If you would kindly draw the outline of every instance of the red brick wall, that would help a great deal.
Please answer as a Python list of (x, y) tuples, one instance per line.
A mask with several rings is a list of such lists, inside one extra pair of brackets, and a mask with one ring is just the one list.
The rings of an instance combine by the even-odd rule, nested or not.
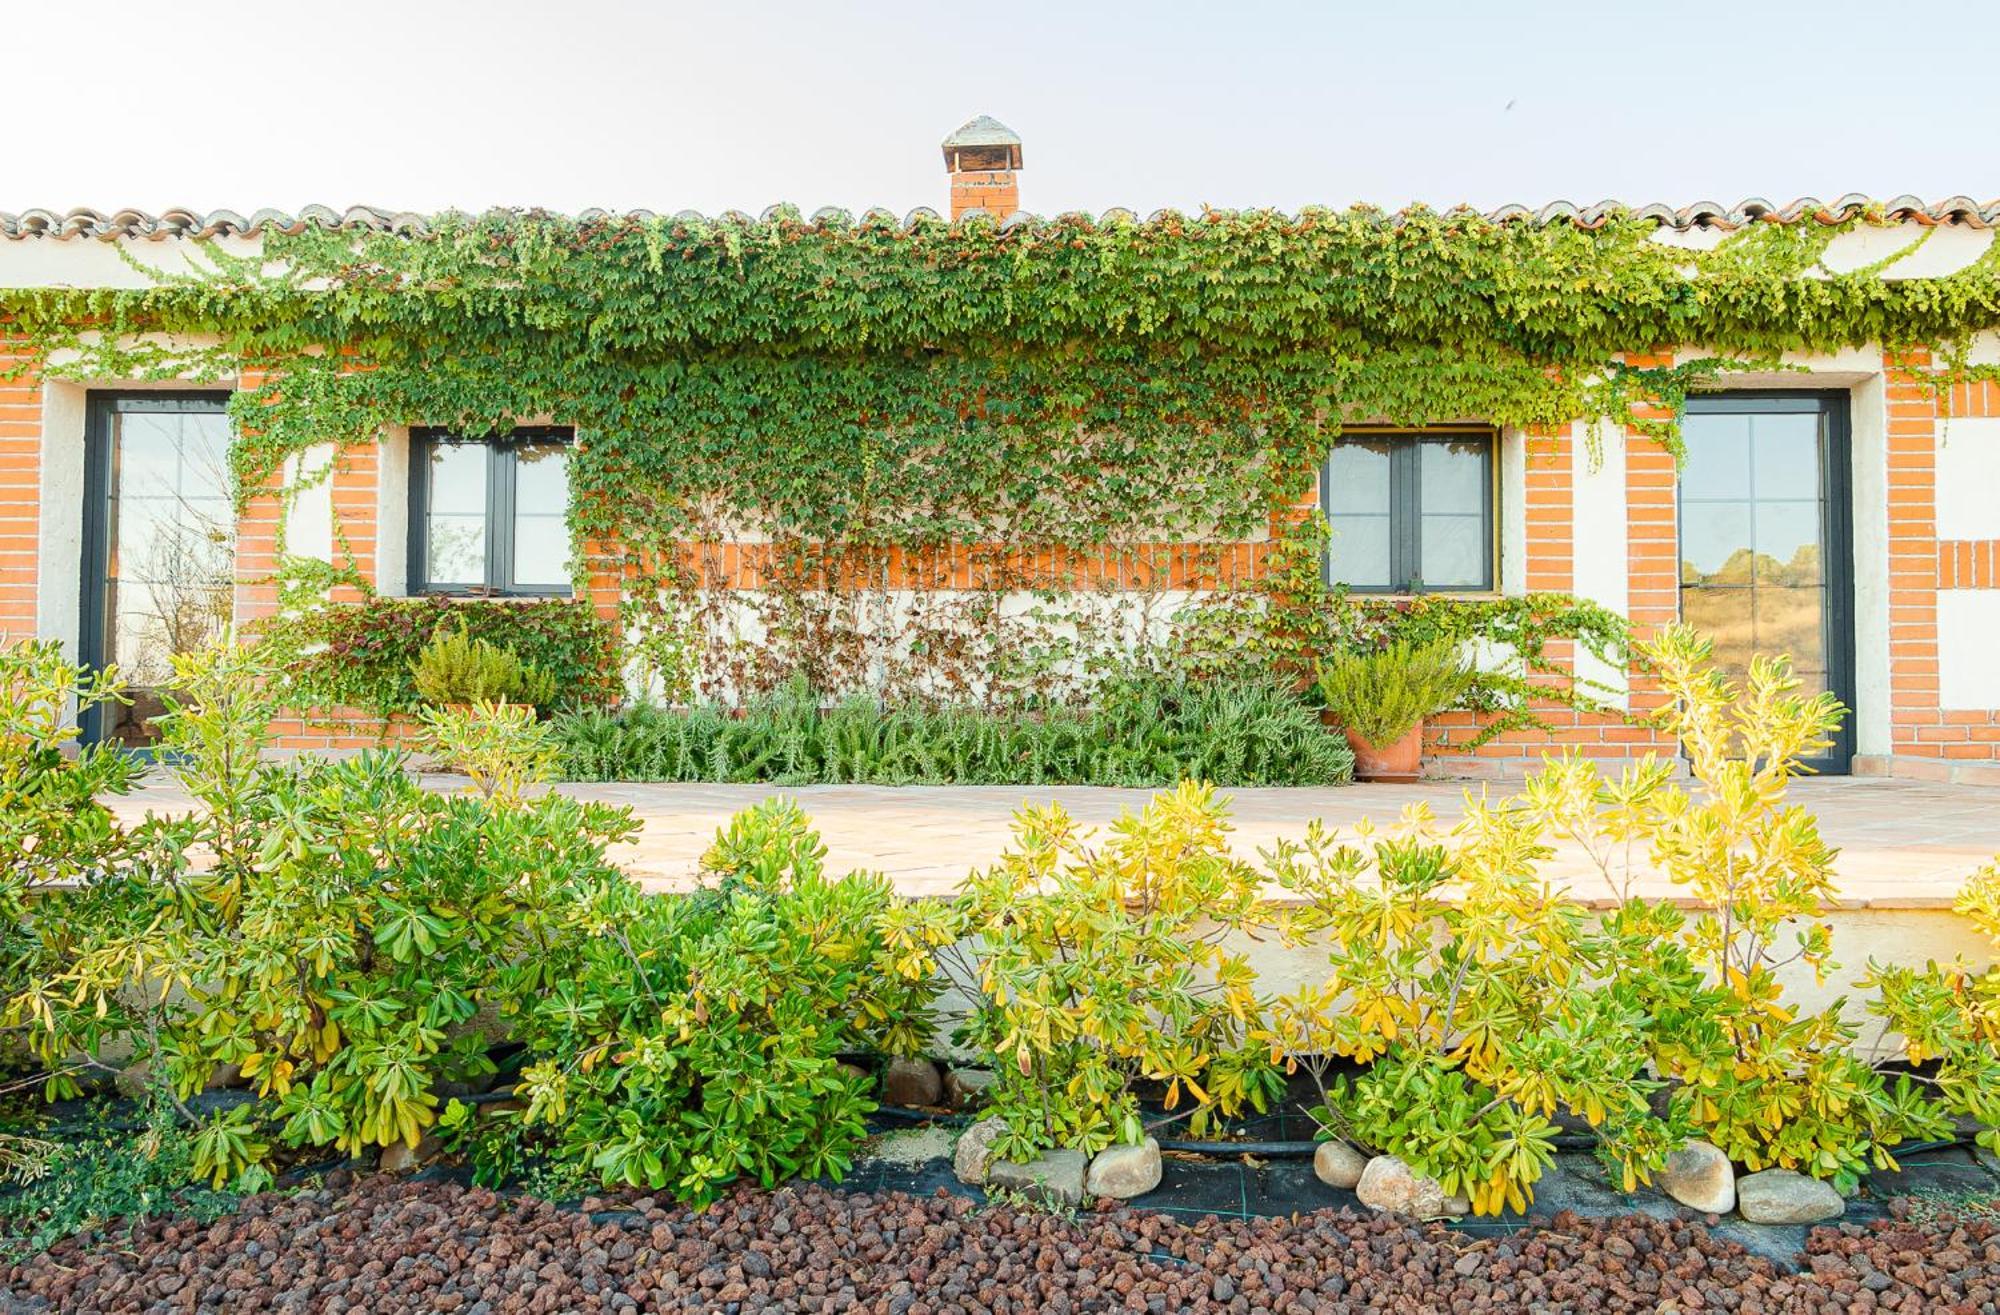
[[(37, 624), (37, 588), (42, 415), (42, 398), (38, 380), (31, 374), (11, 382), (0, 380), (0, 640), (34, 636)], [(16, 365), (26, 359), (0, 331), (0, 370)]]
[(1891, 758), (1887, 766), (1894, 774), (2000, 782), (2000, 709), (1945, 709), (1941, 706), (1938, 595), (1941, 589), (2000, 589), (2000, 545), (1992, 540), (1941, 541), (1936, 534), (1936, 451), (1941, 426), (1952, 416), (2000, 417), (2000, 388), (1989, 382), (1961, 384), (1942, 394), (1918, 375), (1933, 364), (1929, 353), (1919, 350), (1884, 356), (1887, 409)]

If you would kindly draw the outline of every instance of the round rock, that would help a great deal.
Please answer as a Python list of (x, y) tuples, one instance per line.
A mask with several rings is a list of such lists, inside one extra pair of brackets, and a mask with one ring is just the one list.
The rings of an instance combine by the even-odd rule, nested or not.
[(945, 1073), (944, 1084), (945, 1099), (955, 1109), (974, 1108), (986, 1104), (992, 1087), (996, 1081), (996, 1076), (991, 1070), (970, 1068), (952, 1068)]
[(1469, 1209), (1464, 1198), (1448, 1194), (1437, 1180), (1419, 1175), (1399, 1157), (1384, 1155), (1368, 1160), (1355, 1187), (1359, 1200), (1374, 1209), (1424, 1219), (1464, 1215)]
[(896, 1057), (889, 1061), (883, 1074), (883, 1097), (887, 1104), (908, 1107), (927, 1107), (940, 1105), (943, 1095), (943, 1080), (936, 1065), (927, 1060)]
[(1091, 1158), (1084, 1185), (1085, 1197), (1109, 1197), (1124, 1200), (1142, 1195), (1156, 1188), (1162, 1179), (1163, 1167), (1160, 1148), (1156, 1139), (1148, 1135), (1140, 1145), (1121, 1145), (1108, 1148)]
[(1833, 1185), (1790, 1170), (1772, 1169), (1745, 1175), (1735, 1183), (1739, 1211), (1744, 1219), (1752, 1223), (1797, 1225), (1818, 1223), (1840, 1217), (1844, 1211), (1845, 1202)]
[(1678, 1202), (1701, 1212), (1718, 1215), (1727, 1214), (1736, 1208), (1737, 1192), (1734, 1168), (1726, 1154), (1711, 1143), (1703, 1140), (1691, 1140), (1671, 1155), (1654, 1179), (1659, 1189)]
[(1344, 1141), (1332, 1140), (1320, 1143), (1314, 1152), (1313, 1167), (1316, 1177), (1328, 1187), (1351, 1190), (1358, 1186), (1369, 1159)]

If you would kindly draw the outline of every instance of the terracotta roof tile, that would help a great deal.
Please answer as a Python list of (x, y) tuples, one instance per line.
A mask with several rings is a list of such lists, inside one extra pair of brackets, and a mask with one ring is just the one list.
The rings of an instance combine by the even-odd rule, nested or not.
[[(1880, 202), (1860, 194), (1850, 194), (1830, 203), (1807, 197), (1779, 206), (1761, 198), (1748, 198), (1729, 208), (1707, 200), (1678, 208), (1655, 204), (1635, 208), (1609, 201), (1581, 207), (1568, 202), (1554, 202), (1535, 209), (1512, 203), (1484, 213), (1495, 223), (1573, 224), (1593, 229), (1615, 215), (1628, 214), (1677, 230), (1738, 228), (1757, 222), (1838, 224), (1874, 207), (1888, 220), (1924, 224), (1956, 224), (1977, 228), (2000, 227), (2000, 198), (1983, 204), (1961, 195), (1930, 203), (1909, 194)], [(308, 228), (421, 235), (428, 230), (425, 215), (356, 206), (343, 211), (311, 204), (295, 214), (263, 208), (247, 216), (228, 210), (201, 212), (177, 207), (154, 215), (134, 208), (108, 213), (82, 208), (61, 213), (39, 209), (0, 214), (0, 238), (98, 238), (205, 238), (275, 232), (296, 233)], [(920, 206), (901, 219), (904, 227), (938, 217), (934, 210)], [(835, 222), (849, 218), (846, 211), (825, 208), (811, 216), (815, 222)], [(1104, 220), (1131, 220), (1132, 212), (1120, 208), (1104, 212)], [(715, 218), (746, 223), (749, 216), (733, 210)], [(1033, 216), (1018, 213), (1005, 221), (1007, 227), (1034, 220)], [(610, 212), (588, 209), (578, 218), (606, 218)], [(652, 218), (652, 211), (628, 211), (631, 217)], [(705, 219), (695, 212), (681, 212), (676, 218)], [(1393, 223), (1400, 213), (1384, 217)]]

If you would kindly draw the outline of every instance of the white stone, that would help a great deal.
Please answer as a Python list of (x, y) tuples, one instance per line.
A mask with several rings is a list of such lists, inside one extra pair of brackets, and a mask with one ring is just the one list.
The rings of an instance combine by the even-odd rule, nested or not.
[(1707, 1214), (1724, 1215), (1735, 1209), (1737, 1201), (1734, 1168), (1726, 1154), (1711, 1143), (1701, 1140), (1691, 1140), (1670, 1156), (1654, 1179), (1659, 1189), (1682, 1204)]
[(1841, 1217), (1846, 1202), (1830, 1184), (1790, 1170), (1772, 1169), (1742, 1176), (1736, 1183), (1739, 1211), (1746, 1221), (1764, 1224), (1814, 1224)]
[(1315, 1175), (1323, 1184), (1334, 1188), (1352, 1190), (1358, 1185), (1368, 1162), (1367, 1158), (1345, 1141), (1331, 1140), (1321, 1142), (1315, 1150), (1313, 1165)]
[(1419, 1175), (1398, 1157), (1382, 1155), (1368, 1161), (1355, 1188), (1359, 1200), (1374, 1209), (1424, 1219), (1462, 1215), (1468, 1212), (1469, 1204), (1464, 1198), (1448, 1194), (1438, 1181)]
[(1163, 1163), (1159, 1143), (1148, 1135), (1140, 1145), (1119, 1145), (1108, 1148), (1091, 1159), (1085, 1179), (1084, 1190), (1086, 1196), (1131, 1199), (1151, 1191), (1159, 1185), (1163, 1174)]

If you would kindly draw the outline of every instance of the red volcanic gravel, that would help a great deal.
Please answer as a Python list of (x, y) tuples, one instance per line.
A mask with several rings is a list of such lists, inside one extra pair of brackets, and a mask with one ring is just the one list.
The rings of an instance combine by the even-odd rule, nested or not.
[(1800, 1272), (1788, 1274), (1687, 1220), (1554, 1218), (1546, 1228), (1483, 1237), (1331, 1210), (1289, 1219), (1199, 1220), (1114, 1208), (1071, 1219), (950, 1198), (855, 1194), (818, 1188), (737, 1192), (701, 1215), (640, 1199), (595, 1216), (477, 1189), (337, 1176), (338, 1190), (252, 1197), (238, 1214), (210, 1225), (158, 1221), (60, 1244), (45, 1254), (0, 1270), (0, 1310), (102, 1312), (549, 1312), (598, 1311), (1047, 1312), (1457, 1312), (1967, 1312), (2000, 1310), (2000, 1229), (1985, 1221), (1894, 1222), (1815, 1230)]

